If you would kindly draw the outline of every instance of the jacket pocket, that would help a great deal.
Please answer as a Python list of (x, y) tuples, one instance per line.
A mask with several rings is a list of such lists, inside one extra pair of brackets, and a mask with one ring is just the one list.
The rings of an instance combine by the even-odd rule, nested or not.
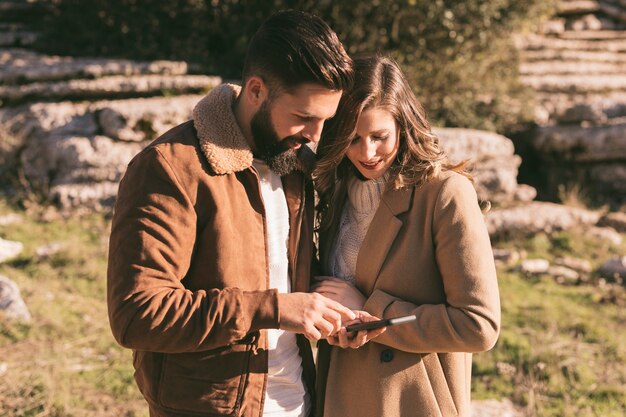
[(209, 351), (165, 355), (159, 387), (159, 402), (161, 406), (174, 410), (195, 413), (223, 415), (237, 415), (240, 407), (247, 382), (250, 357), (254, 342), (249, 340), (245, 342), (237, 343), (221, 348)]

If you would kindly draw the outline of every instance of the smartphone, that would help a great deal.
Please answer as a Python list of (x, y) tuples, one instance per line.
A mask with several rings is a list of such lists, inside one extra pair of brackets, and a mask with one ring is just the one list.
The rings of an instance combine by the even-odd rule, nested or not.
[(371, 330), (393, 325), (404, 323), (416, 320), (416, 315), (408, 315), (406, 316), (379, 320), (367, 322), (357, 323), (346, 326), (346, 331), (350, 332), (354, 331), (367, 330)]

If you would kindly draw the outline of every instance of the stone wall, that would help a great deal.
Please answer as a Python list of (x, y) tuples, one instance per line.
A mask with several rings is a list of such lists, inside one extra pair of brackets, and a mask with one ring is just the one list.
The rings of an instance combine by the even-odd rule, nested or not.
[(626, 2), (620, 0), (576, 1), (561, 1), (557, 15), (544, 24), (540, 33), (520, 35), (516, 40), (523, 59), (520, 69), (523, 82), (535, 90), (537, 103), (535, 120), (537, 124), (536, 130), (516, 144), (526, 161), (533, 161), (529, 167), (522, 167), (522, 173), (536, 181), (541, 197), (556, 198), (560, 187), (578, 187), (588, 196), (618, 203), (626, 201)]
[[(188, 74), (187, 63), (167, 61), (141, 62), (103, 58), (86, 58), (51, 56), (33, 51), (28, 47), (38, 36), (25, 22), (34, 13), (45, 13), (46, 2), (13, 1), (5, 6), (4, 23), (0, 23), (0, 134), (5, 144), (0, 148), (1, 160), (6, 162), (4, 175), (19, 176), (20, 186), (45, 197), (64, 208), (109, 208), (114, 201), (118, 183), (131, 157), (153, 139), (175, 125), (190, 118), (192, 108), (203, 94), (221, 81), (219, 77)], [(436, 129), (443, 145), (454, 161), (469, 160), (479, 198), (497, 203), (534, 199), (534, 189), (517, 185), (517, 170), (521, 162), (508, 138), (487, 132), (461, 129)]]

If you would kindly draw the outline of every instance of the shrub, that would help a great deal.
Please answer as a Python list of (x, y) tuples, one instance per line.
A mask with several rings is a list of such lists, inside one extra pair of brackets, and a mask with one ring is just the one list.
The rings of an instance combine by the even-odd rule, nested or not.
[(179, 0), (163, 2), (155, 0), (57, 0), (55, 12), (51, 14), (44, 49), (66, 54), (115, 56), (139, 59), (182, 59), (199, 65), (200, 71), (215, 73), (227, 78), (238, 78), (248, 40), (265, 17), (277, 10), (288, 8), (310, 11), (325, 19), (337, 32), (351, 54), (379, 52), (391, 55), (398, 60), (417, 94), (424, 103), (435, 123), (439, 125), (478, 128), (506, 132), (531, 118), (530, 95), (517, 80), (517, 55), (511, 41), (511, 34), (537, 22), (553, 10), (555, 1), (530, 0), (521, 2), (513, 0), (375, 0), (366, 2), (355, 0), (336, 2), (329, 0), (277, 0), (260, 2), (249, 0)]

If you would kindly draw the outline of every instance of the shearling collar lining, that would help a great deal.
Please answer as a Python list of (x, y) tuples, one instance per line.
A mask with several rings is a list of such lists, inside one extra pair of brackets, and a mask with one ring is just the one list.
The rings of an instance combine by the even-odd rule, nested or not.
[(232, 108), (233, 102), (240, 93), (241, 87), (233, 84), (222, 84), (209, 92), (195, 107), (193, 111), (193, 123), (198, 135), (200, 147), (209, 164), (216, 174), (229, 174), (247, 169), (252, 165), (253, 154), (243, 134), (236, 121)]
[[(253, 153), (236, 120), (232, 109), (233, 103), (240, 93), (242, 87), (232, 84), (222, 84), (209, 92), (195, 107), (192, 114), (193, 123), (196, 130), (201, 150), (212, 169), (217, 175), (228, 174), (245, 170), (252, 166), (253, 158)], [(314, 167), (316, 158), (313, 150), (307, 146), (303, 146), (298, 153), (299, 164), (294, 170), (310, 175)]]

